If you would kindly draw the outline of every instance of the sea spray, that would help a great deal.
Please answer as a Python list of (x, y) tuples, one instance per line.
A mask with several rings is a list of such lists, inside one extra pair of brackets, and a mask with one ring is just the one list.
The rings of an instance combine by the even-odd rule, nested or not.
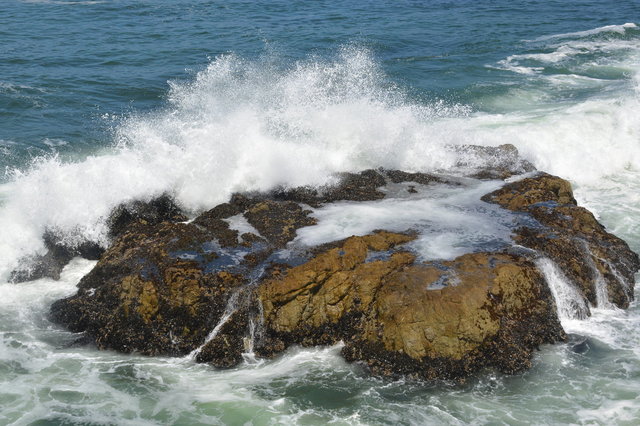
[[(233, 192), (267, 190), (279, 185), (291, 186), (324, 184), (336, 173), (382, 167), (412, 171), (438, 171), (456, 174), (459, 152), (454, 148), (463, 144), (498, 145), (511, 142), (540, 169), (571, 179), (577, 184), (588, 184), (624, 170), (640, 170), (640, 150), (637, 146), (640, 130), (637, 76), (640, 53), (631, 40), (606, 40), (617, 53), (595, 46), (583, 48), (624, 65), (624, 71), (614, 82), (633, 89), (615, 97), (590, 97), (579, 102), (535, 101), (532, 109), (501, 114), (474, 113), (472, 107), (435, 99), (418, 103), (389, 81), (370, 51), (354, 45), (343, 47), (333, 60), (313, 58), (286, 65), (273, 56), (251, 61), (232, 54), (218, 56), (189, 83), (172, 83), (163, 111), (128, 117), (117, 129), (113, 148), (72, 162), (54, 156), (38, 158), (28, 170), (12, 170), (10, 181), (1, 186), (4, 202), (0, 209), (0, 221), (7, 224), (0, 241), (0, 277), (6, 277), (24, 256), (45, 250), (40, 237), (48, 229), (55, 229), (76, 241), (90, 240), (108, 245), (105, 221), (114, 206), (134, 199), (147, 200), (166, 192), (172, 194), (188, 210), (196, 212), (227, 200)], [(502, 94), (500, 100), (513, 109), (514, 96), (537, 91), (552, 92), (565, 83), (558, 81), (539, 82), (550, 75), (543, 73), (513, 93)], [(604, 62), (594, 58), (595, 68)], [(636, 29), (626, 25), (625, 34)], [(555, 61), (540, 56), (541, 62)], [(552, 75), (564, 78), (564, 72)]]
[(0, 209), (0, 221), (11, 224), (3, 233), (0, 243), (0, 257), (7, 260), (0, 265), (0, 277), (5, 277), (21, 258), (35, 251), (43, 251), (41, 235), (50, 228), (69, 235), (68, 239), (89, 240), (107, 245), (106, 217), (118, 204), (136, 199), (147, 200), (164, 193), (172, 194), (185, 209), (196, 212), (227, 200), (234, 191), (266, 191), (278, 185), (294, 186), (325, 184), (335, 172), (354, 171), (375, 167), (422, 169), (447, 169), (455, 165), (455, 154), (445, 147), (449, 141), (432, 134), (430, 127), (435, 120), (467, 113), (467, 108), (440, 102), (421, 104), (410, 102), (399, 89), (386, 83), (386, 78), (369, 52), (355, 47), (342, 49), (335, 61), (308, 60), (286, 67), (263, 66), (265, 61), (246, 61), (234, 55), (223, 55), (217, 58), (190, 83), (172, 85), (166, 108), (161, 112), (128, 118), (118, 129), (112, 150), (74, 162), (63, 161), (57, 156), (37, 159), (27, 171), (12, 171), (13, 178), (1, 188), (6, 202)]

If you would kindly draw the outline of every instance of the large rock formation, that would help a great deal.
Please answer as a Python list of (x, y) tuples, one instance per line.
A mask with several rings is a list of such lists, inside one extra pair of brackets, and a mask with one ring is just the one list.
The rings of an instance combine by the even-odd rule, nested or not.
[[(358, 174), (343, 174), (341, 184), (319, 188), (281, 188), (269, 194), (238, 195), (189, 222), (128, 219), (94, 269), (79, 283), (78, 293), (53, 304), (51, 314), (53, 320), (94, 339), (98, 347), (145, 354), (192, 355), (199, 361), (222, 367), (237, 365), (248, 350), (260, 357), (273, 357), (292, 345), (326, 345), (344, 341), (343, 354), (347, 360), (361, 362), (378, 375), (405, 375), (420, 378), (462, 379), (486, 366), (513, 374), (530, 366), (533, 352), (539, 345), (565, 339), (550, 291), (534, 260), (543, 255), (552, 259), (592, 305), (609, 303), (625, 308), (632, 297), (633, 275), (640, 267), (638, 258), (623, 241), (606, 232), (588, 211), (576, 205), (569, 182), (541, 173), (507, 184), (482, 198), (527, 219), (526, 225), (513, 229), (513, 245), (487, 251), (480, 246), (452, 260), (423, 259), (413, 244), (420, 235), (415, 229), (391, 232), (382, 230), (313, 247), (304, 246), (295, 240), (300, 228), (314, 226), (317, 222), (308, 206), (317, 207), (340, 200), (353, 202), (383, 199), (387, 195), (386, 185), (406, 185), (405, 198), (435, 188), (459, 188), (479, 181), (400, 171), (369, 170)], [(476, 177), (493, 178), (514, 174), (506, 168)], [(528, 169), (528, 165), (516, 162), (518, 167)]]

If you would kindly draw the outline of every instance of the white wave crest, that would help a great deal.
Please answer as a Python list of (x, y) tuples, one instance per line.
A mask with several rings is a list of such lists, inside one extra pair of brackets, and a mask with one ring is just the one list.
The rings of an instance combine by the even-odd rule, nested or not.
[(40, 158), (26, 172), (14, 171), (11, 181), (1, 188), (7, 202), (0, 210), (0, 221), (8, 225), (0, 240), (0, 278), (16, 265), (17, 259), (43, 247), (39, 237), (47, 227), (69, 234), (69, 241), (85, 239), (106, 243), (105, 218), (116, 204), (134, 199), (147, 199), (165, 192), (171, 193), (185, 208), (194, 211), (225, 201), (235, 191), (266, 190), (280, 184), (295, 185), (320, 184), (335, 172), (376, 167), (419, 169), (446, 169), (454, 164), (455, 156), (445, 148), (450, 141), (447, 128), (433, 128), (433, 121), (468, 114), (468, 108), (439, 102), (423, 105), (407, 102), (401, 91), (389, 83), (368, 51), (347, 46), (334, 62), (309, 60), (287, 68), (281, 68), (273, 57), (251, 63), (231, 54), (217, 58), (189, 84), (171, 83), (168, 108), (155, 114), (130, 118), (117, 131), (115, 149), (75, 162), (62, 162), (58, 157)]
[(586, 37), (598, 34), (607, 33), (614, 33), (623, 34), (629, 29), (636, 29), (639, 27), (634, 23), (626, 23), (619, 25), (609, 25), (583, 31), (565, 33), (550, 35), (539, 37), (530, 41), (542, 41), (554, 39)]
[(5, 277), (22, 256), (44, 249), (40, 238), (46, 228), (54, 228), (67, 234), (67, 241), (88, 239), (106, 244), (105, 219), (115, 205), (133, 199), (148, 199), (166, 192), (172, 194), (182, 206), (195, 212), (224, 201), (235, 191), (266, 190), (282, 184), (291, 186), (322, 183), (335, 172), (354, 171), (382, 166), (410, 171), (451, 170), (457, 162), (454, 146), (462, 144), (497, 145), (513, 142), (537, 167), (584, 184), (631, 167), (640, 170), (640, 103), (637, 92), (624, 92), (545, 110), (515, 111), (508, 114), (470, 114), (470, 108), (438, 101), (423, 105), (410, 100), (390, 82), (367, 51), (353, 47), (343, 48), (335, 61), (312, 59), (283, 68), (272, 56), (260, 61), (247, 61), (230, 54), (215, 59), (189, 83), (172, 83), (166, 109), (150, 115), (129, 118), (117, 131), (115, 147), (78, 161), (64, 162), (56, 157), (39, 158), (27, 171), (13, 171), (10, 181), (0, 186), (0, 221), (4, 226), (0, 239), (0, 278)]

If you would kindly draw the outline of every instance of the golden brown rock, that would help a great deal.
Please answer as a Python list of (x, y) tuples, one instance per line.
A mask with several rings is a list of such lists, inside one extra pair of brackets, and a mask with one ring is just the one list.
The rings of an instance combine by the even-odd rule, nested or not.
[[(404, 234), (379, 233), (363, 237), (350, 237), (342, 246), (329, 250), (307, 263), (292, 269), (282, 277), (266, 282), (257, 291), (264, 310), (264, 321), (267, 332), (277, 343), (310, 345), (331, 343), (340, 340), (345, 342), (344, 354), (350, 361), (362, 361), (378, 373), (400, 372), (426, 378), (459, 378), (484, 366), (493, 366), (506, 371), (513, 371), (512, 357), (528, 364), (535, 346), (565, 338), (544, 281), (530, 261), (505, 254), (479, 253), (464, 255), (450, 262), (414, 263), (414, 256), (406, 252), (396, 252), (387, 259), (365, 262), (369, 250), (388, 250), (411, 239)], [(515, 329), (524, 326), (531, 328), (526, 339), (519, 337)], [(504, 355), (496, 357), (491, 354), (497, 345), (502, 347)], [(430, 288), (444, 283), (443, 288)]]
[(380, 232), (364, 237), (352, 237), (346, 240), (342, 246), (319, 255), (307, 263), (289, 270), (285, 276), (265, 282), (258, 288), (258, 296), (263, 306), (265, 322), (277, 332), (289, 333), (294, 332), (302, 325), (306, 327), (319, 327), (326, 324), (335, 324), (348, 312), (369, 309), (375, 293), (385, 276), (413, 262), (414, 256), (406, 252), (393, 253), (388, 260), (366, 261), (369, 250), (384, 251), (391, 249), (396, 245), (410, 241), (415, 237), (402, 234)]
[(551, 202), (555, 202), (559, 204), (577, 204), (573, 196), (571, 185), (568, 181), (545, 173), (539, 173), (536, 177), (523, 179), (506, 185), (500, 189), (482, 197), (483, 201), (493, 202), (499, 204), (505, 208), (516, 211), (520, 211), (529, 207), (537, 203)]

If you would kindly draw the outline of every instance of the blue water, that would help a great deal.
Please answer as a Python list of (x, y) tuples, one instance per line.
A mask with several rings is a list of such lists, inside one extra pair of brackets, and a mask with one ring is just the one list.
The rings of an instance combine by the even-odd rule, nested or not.
[[(196, 212), (225, 200), (234, 191), (267, 189), (275, 185), (319, 184), (333, 173), (381, 166), (423, 171), (458, 172), (455, 146), (465, 144), (495, 145), (512, 142), (537, 167), (570, 179), (580, 202), (590, 208), (609, 229), (640, 249), (640, 1), (359, 1), (132, 1), (2, 0), (0, 12), (0, 424), (198, 424), (225, 423), (374, 424), (559, 423), (634, 424), (640, 416), (640, 309), (636, 303), (626, 312), (600, 309), (590, 320), (562, 323), (573, 335), (573, 343), (542, 348), (531, 371), (511, 378), (486, 372), (462, 387), (379, 381), (340, 360), (337, 348), (296, 350), (273, 362), (244, 365), (230, 372), (220, 372), (184, 359), (150, 359), (64, 346), (75, 337), (43, 319), (52, 300), (69, 294), (93, 263), (76, 259), (59, 281), (42, 280), (17, 286), (5, 282), (9, 272), (26, 256), (42, 250), (41, 232), (54, 228), (71, 241), (91, 240), (106, 243), (105, 216), (119, 202), (171, 192), (185, 209)], [(454, 253), (445, 237), (429, 244), (429, 252)]]
[[(504, 93), (511, 84), (523, 84), (522, 78), (508, 71), (487, 67), (510, 55), (540, 50), (524, 42), (538, 37), (637, 21), (640, 17), (640, 4), (636, 1), (510, 1), (470, 1), (390, 2), (374, 1), (350, 3), (327, 1), (255, 1), (21, 1), (5, 0), (0, 11), (0, 138), (2, 146), (9, 149), (10, 161), (4, 157), (1, 165), (24, 164), (26, 157), (54, 151), (72, 155), (110, 143), (112, 127), (120, 116), (162, 108), (165, 103), (168, 81), (188, 81), (214, 57), (231, 52), (251, 60), (275, 53), (283, 67), (312, 56), (331, 58), (335, 51), (346, 44), (356, 44), (370, 49), (391, 83), (399, 85), (419, 99), (441, 99), (468, 104), (477, 110), (494, 110), (484, 99)], [(612, 38), (629, 39), (638, 34), (613, 35)]]

